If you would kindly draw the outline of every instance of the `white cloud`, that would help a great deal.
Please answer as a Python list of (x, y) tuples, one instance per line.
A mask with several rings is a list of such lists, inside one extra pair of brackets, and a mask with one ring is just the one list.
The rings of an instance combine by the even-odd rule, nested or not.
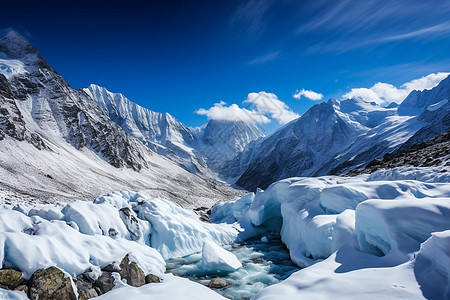
[(285, 124), (301, 116), (292, 111), (283, 101), (279, 100), (275, 94), (262, 91), (258, 93), (250, 93), (245, 101), (243, 101), (243, 104), (251, 104), (252, 107), (248, 109), (239, 107), (237, 104), (232, 104), (228, 106), (222, 101), (218, 103), (214, 104), (214, 106), (208, 109), (201, 108), (194, 112), (200, 115), (204, 115), (213, 120), (241, 121), (260, 124), (266, 124), (275, 119), (279, 124)]
[(293, 96), (293, 98), (298, 99), (300, 99), (302, 96), (314, 101), (318, 101), (322, 99), (323, 97), (324, 96), (320, 93), (315, 92), (311, 90), (307, 90), (303, 89), (301, 90), (296, 92)]
[(262, 91), (258, 93), (250, 93), (247, 98), (243, 103), (250, 103), (255, 105), (256, 111), (261, 114), (268, 115), (273, 119), (277, 120), (281, 124), (285, 124), (301, 116), (292, 111), (283, 101), (279, 100), (275, 94)]
[(394, 85), (385, 83), (378, 82), (370, 88), (355, 88), (342, 96), (343, 99), (354, 98), (361, 98), (367, 101), (373, 101), (381, 105), (386, 105), (392, 102), (399, 103), (405, 99), (412, 90), (419, 90), (430, 89), (436, 86), (450, 74), (446, 72), (442, 72), (438, 73), (432, 73), (428, 75), (405, 83), (399, 87), (395, 87)]
[(240, 108), (237, 104), (232, 104), (227, 107), (225, 102), (221, 101), (220, 103), (215, 103), (213, 107), (206, 109), (201, 108), (194, 112), (200, 115), (204, 115), (208, 117), (208, 119), (216, 120), (237, 121), (241, 121), (250, 123), (265, 124), (270, 122), (269, 118), (262, 114), (256, 111), (250, 110), (244, 108)]

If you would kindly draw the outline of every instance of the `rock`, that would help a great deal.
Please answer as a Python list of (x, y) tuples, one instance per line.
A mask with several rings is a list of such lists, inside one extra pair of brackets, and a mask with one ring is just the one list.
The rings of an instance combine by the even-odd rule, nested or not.
[(101, 293), (102, 294), (106, 293), (110, 291), (114, 288), (114, 282), (115, 280), (111, 272), (108, 272), (104, 271), (100, 277), (95, 281), (94, 286), (99, 288)]
[(111, 272), (120, 272), (121, 270), (118, 263), (113, 263), (109, 264), (102, 269), (102, 271)]
[(211, 223), (211, 222), (208, 216), (203, 214), (200, 216), (200, 220), (207, 223)]
[(223, 288), (227, 286), (228, 285), (226, 281), (224, 279), (218, 278), (214, 278), (208, 283), (208, 287), (213, 288)]
[(0, 272), (0, 285), (6, 286), (10, 289), (14, 289), (15, 288), (25, 281), (24, 277), (22, 272), (15, 269), (1, 269)]
[(76, 300), (77, 298), (72, 286), (70, 278), (66, 277), (65, 273), (56, 267), (49, 267), (51, 268), (37, 270), (32, 276), (30, 280), (29, 291), (29, 298), (33, 300)]
[(18, 291), (23, 291), (24, 293), (28, 295), (28, 290), (29, 290), (27, 285), (25, 285), (23, 284), (18, 286), (14, 289)]
[(99, 296), (99, 294), (95, 288), (94, 285), (94, 281), (89, 276), (89, 272), (86, 272), (81, 275), (77, 276), (76, 281), (76, 285), (78, 292), (79, 298), (77, 299), (81, 300), (84, 300)]
[(141, 268), (134, 261), (130, 263), (130, 258), (128, 253), (123, 259), (120, 265), (120, 269), (121, 269), (119, 273), (122, 279), (126, 279), (128, 284), (135, 287), (139, 287), (145, 284), (145, 275)]
[(145, 276), (145, 282), (146, 284), (153, 283), (160, 283), (161, 281), (161, 279), (157, 276), (153, 274), (147, 274), (149, 275)]

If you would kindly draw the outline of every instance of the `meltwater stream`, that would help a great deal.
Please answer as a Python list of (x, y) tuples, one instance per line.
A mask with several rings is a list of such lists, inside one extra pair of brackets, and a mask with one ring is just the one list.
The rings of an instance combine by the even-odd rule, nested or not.
[(281, 241), (279, 235), (266, 235), (269, 242), (262, 242), (261, 237), (248, 240), (244, 243), (237, 244), (223, 247), (227, 250), (232, 252), (241, 262), (243, 267), (232, 273), (219, 273), (213, 274), (204, 272), (201, 267), (201, 252), (197, 253), (181, 258), (171, 259), (167, 261), (167, 272), (179, 276), (184, 277), (202, 284), (207, 285), (212, 278), (218, 277), (227, 280), (228, 286), (224, 288), (214, 290), (228, 299), (249, 299), (255, 295), (265, 287), (275, 284), (285, 279), (291, 274), (299, 269), (290, 259), (288, 250)]

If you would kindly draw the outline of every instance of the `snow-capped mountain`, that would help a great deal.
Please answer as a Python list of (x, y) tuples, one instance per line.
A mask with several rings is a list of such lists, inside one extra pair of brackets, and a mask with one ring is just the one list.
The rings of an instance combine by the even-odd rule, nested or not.
[(211, 120), (203, 126), (195, 128), (189, 128), (168, 113), (158, 113), (142, 107), (126, 98), (123, 94), (110, 92), (105, 88), (92, 84), (83, 90), (98, 103), (101, 109), (107, 113), (112, 120), (128, 133), (137, 138), (154, 151), (168, 158), (189, 171), (208, 177), (212, 175), (210, 170), (220, 174), (230, 161), (243, 151), (250, 142), (264, 136), (256, 124), (239, 121)]
[[(40, 56), (39, 52), (17, 33), (11, 32), (0, 40), (0, 166), (1, 188), (21, 194), (27, 194), (48, 201), (92, 196), (118, 189), (148, 190), (157, 195), (162, 195), (185, 205), (196, 205), (200, 201), (206, 201), (202, 205), (220, 198), (224, 199), (236, 194), (236, 191), (217, 181), (203, 179), (177, 166), (165, 158), (153, 152), (140, 141), (126, 132), (112, 120), (88, 94), (82, 90), (75, 90)], [(169, 122), (175, 122), (166, 116)]]
[(239, 154), (246, 149), (247, 145), (253, 141), (265, 136), (256, 124), (240, 121), (210, 120), (205, 126), (198, 128), (194, 133), (196, 137), (200, 142), (198, 145), (198, 150), (202, 156), (206, 158), (209, 168), (218, 173), (222, 174), (232, 160)]
[(450, 77), (441, 82), (437, 87), (422, 92), (414, 91), (397, 107), (393, 105), (386, 107), (381, 107), (374, 103), (365, 102), (361, 99), (333, 100), (313, 106), (300, 118), (288, 124), (268, 137), (254, 142), (239, 156), (232, 163), (226, 176), (232, 178), (240, 175), (235, 184), (250, 190), (254, 190), (258, 187), (265, 188), (271, 183), (283, 178), (295, 176), (315, 176), (342, 173), (352, 168), (363, 166), (376, 158), (396, 150), (410, 139), (411, 146), (445, 131), (450, 129), (449, 118), (450, 107), (448, 103), (450, 88)]
[(203, 159), (196, 154), (194, 149), (198, 144), (190, 129), (168, 113), (161, 113), (155, 112), (140, 106), (126, 98), (122, 93), (113, 93), (102, 87), (92, 84), (89, 87), (84, 89), (98, 104), (101, 109), (106, 112), (113, 121), (129, 134), (138, 139), (154, 151), (168, 158), (192, 173), (199, 173), (204, 174), (208, 173), (206, 165)]

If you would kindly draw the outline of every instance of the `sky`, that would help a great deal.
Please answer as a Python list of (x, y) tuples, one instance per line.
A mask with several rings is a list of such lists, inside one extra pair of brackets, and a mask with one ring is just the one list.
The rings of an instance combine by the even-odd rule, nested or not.
[(431, 88), (450, 72), (450, 0), (399, 0), (395, 1), (321, 0), (302, 1), (292, 0), (162, 1), (3, 1), (0, 13), (0, 35), (5, 34), (13, 28), (29, 40), (56, 71), (62, 75), (74, 88), (82, 88), (94, 83), (114, 92), (122, 93), (131, 100), (151, 110), (170, 113), (188, 126), (198, 126), (213, 118), (225, 119), (240, 116), (254, 120), (271, 128), (284, 124), (301, 115), (311, 106), (329, 99), (359, 96), (384, 105), (393, 101), (398, 103), (413, 89)]

